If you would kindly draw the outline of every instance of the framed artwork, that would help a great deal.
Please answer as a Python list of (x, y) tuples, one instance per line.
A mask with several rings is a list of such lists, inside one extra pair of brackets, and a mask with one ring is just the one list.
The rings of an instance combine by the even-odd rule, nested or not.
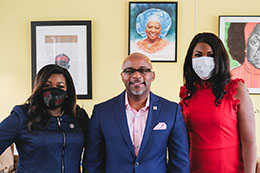
[(136, 52), (142, 53), (149, 57), (152, 62), (177, 62), (177, 2), (129, 2), (129, 42), (128, 53), (130, 54)]
[(230, 63), (231, 74), (232, 78), (242, 78), (245, 82), (250, 94), (260, 94), (260, 16), (219, 16), (219, 37), (223, 42), (226, 49), (229, 55)]
[(76, 90), (77, 98), (80, 99), (92, 99), (92, 87), (91, 54), (91, 21), (31, 21), (31, 30), (32, 64), (32, 82), (34, 82), (35, 77), (38, 71), (44, 66), (48, 64), (57, 64), (67, 69), (70, 73), (73, 79)]

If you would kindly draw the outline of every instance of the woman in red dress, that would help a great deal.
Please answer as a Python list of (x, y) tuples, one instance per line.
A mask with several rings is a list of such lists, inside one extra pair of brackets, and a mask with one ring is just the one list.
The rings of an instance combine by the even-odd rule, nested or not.
[(256, 162), (256, 154), (255, 123), (252, 103), (250, 97), (242, 79), (237, 79), (231, 80), (229, 64), (229, 59), (225, 49), (220, 39), (215, 35), (211, 33), (200, 33), (194, 37), (190, 45), (185, 59), (184, 68), (184, 86), (181, 87), (180, 96), (182, 109), (189, 133), (190, 141), (190, 159), (191, 165), (190, 169), (191, 173), (251, 173), (255, 172)]

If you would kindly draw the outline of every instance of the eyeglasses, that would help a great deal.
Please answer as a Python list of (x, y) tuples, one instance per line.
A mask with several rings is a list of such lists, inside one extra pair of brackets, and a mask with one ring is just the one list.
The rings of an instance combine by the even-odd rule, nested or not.
[(128, 75), (132, 75), (133, 74), (137, 71), (142, 74), (146, 74), (147, 73), (152, 72), (151, 69), (147, 68), (143, 68), (135, 69), (130, 67), (125, 69), (122, 71), (122, 72)]

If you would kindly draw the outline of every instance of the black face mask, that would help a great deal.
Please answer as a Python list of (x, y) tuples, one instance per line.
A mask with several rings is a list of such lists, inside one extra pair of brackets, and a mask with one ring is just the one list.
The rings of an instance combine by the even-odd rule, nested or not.
[(59, 88), (46, 88), (48, 89), (43, 89), (42, 92), (43, 101), (45, 105), (48, 109), (55, 109), (63, 105), (67, 96), (67, 92)]

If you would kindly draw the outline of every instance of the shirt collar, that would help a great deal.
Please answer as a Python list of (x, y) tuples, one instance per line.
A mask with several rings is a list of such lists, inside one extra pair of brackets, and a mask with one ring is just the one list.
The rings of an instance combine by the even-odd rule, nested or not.
[[(145, 106), (141, 109), (147, 110), (149, 108), (150, 100), (150, 94), (148, 94), (148, 96)], [(126, 109), (128, 107), (132, 108), (131, 107), (128, 100), (127, 92), (125, 90), (125, 105)]]

